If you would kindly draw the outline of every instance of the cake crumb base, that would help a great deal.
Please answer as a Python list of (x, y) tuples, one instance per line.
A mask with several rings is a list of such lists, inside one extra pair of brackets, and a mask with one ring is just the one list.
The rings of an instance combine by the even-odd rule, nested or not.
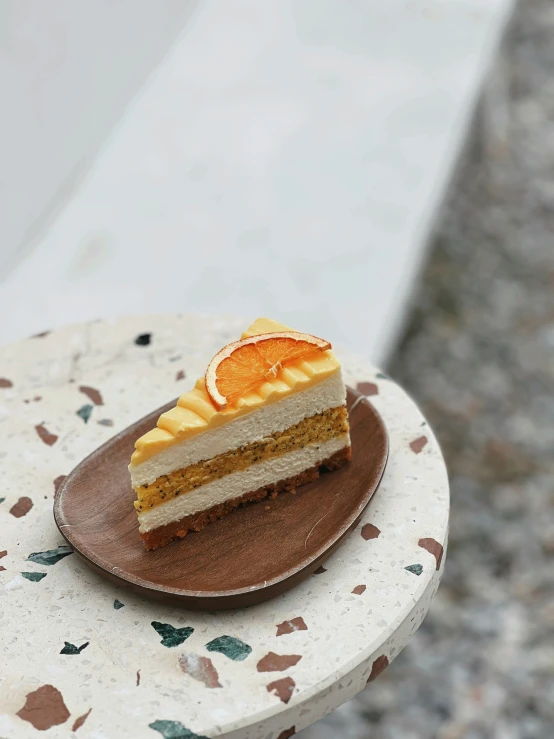
[(285, 491), (294, 493), (297, 487), (318, 479), (323, 468), (330, 471), (340, 468), (351, 458), (351, 449), (348, 445), (317, 465), (289, 478), (276, 482), (217, 505), (209, 509), (190, 515), (171, 523), (140, 534), (148, 550), (154, 550), (164, 546), (174, 540), (185, 537), (190, 531), (198, 532), (208, 525), (229, 514), (237, 507), (257, 502), (266, 498), (273, 499), (281, 492)]

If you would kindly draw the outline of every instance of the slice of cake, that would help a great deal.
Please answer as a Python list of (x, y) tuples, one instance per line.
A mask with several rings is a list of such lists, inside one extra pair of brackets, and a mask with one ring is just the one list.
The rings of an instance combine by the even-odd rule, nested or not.
[(269, 319), (258, 319), (243, 335), (241, 340), (225, 347), (213, 358), (204, 377), (198, 380), (193, 390), (182, 395), (174, 408), (160, 416), (157, 427), (137, 440), (129, 469), (137, 498), (136, 503), (140, 533), (148, 549), (156, 549), (191, 531), (197, 531), (231, 512), (239, 505), (272, 497), (318, 478), (321, 468), (332, 470), (344, 465), (351, 455), (345, 388), (338, 361), (326, 341), (294, 331)]

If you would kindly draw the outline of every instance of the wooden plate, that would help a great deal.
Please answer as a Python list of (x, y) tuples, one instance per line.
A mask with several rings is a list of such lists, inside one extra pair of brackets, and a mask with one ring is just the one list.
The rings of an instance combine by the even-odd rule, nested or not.
[(137, 438), (155, 425), (160, 414), (174, 406), (175, 402), (155, 411), (117, 435), (80, 463), (62, 483), (54, 503), (54, 516), (62, 535), (89, 566), (118, 585), (154, 599), (181, 604), (184, 608), (213, 610), (241, 607), (261, 602), (284, 592), (309, 576), (325, 561), (358, 522), (379, 485), (387, 461), (388, 439), (382, 419), (368, 400), (349, 389), (348, 396), (353, 456), (352, 461), (337, 471), (322, 474), (319, 480), (299, 488), (296, 494), (282, 493), (273, 500), (257, 503), (237, 510), (225, 518), (156, 551), (147, 552), (139, 535), (132, 488), (127, 467)]

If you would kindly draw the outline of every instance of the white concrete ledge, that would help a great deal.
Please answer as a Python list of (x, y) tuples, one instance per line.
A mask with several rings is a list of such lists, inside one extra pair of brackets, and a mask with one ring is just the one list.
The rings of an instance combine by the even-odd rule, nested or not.
[(466, 133), (479, 91), (512, 6), (512, 0), (369, 0), (346, 3), (341, 0), (232, 0), (203, 0), (178, 43), (129, 108), (92, 169), (44, 239), (0, 286), (0, 310), (11, 319), (2, 326), (0, 340), (8, 341), (42, 329), (101, 316), (149, 312), (193, 312), (268, 315), (343, 344), (379, 363), (385, 361), (394, 343), (434, 219)]

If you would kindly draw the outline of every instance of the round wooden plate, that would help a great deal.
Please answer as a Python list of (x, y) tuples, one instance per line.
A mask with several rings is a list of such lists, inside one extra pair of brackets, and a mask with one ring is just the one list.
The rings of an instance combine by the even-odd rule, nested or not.
[(132, 488), (127, 467), (137, 438), (155, 425), (160, 414), (174, 406), (175, 402), (155, 411), (117, 435), (81, 462), (63, 482), (54, 503), (54, 516), (60, 532), (77, 553), (96, 571), (119, 585), (154, 599), (181, 604), (184, 608), (213, 610), (241, 607), (261, 602), (286, 591), (313, 573), (356, 525), (377, 489), (386, 465), (389, 440), (382, 419), (367, 399), (348, 388), (348, 399), (352, 444), (352, 461), (337, 471), (322, 474), (318, 480), (298, 488), (296, 494), (282, 493), (275, 498), (238, 509), (225, 518), (156, 551), (147, 551), (139, 535)]

